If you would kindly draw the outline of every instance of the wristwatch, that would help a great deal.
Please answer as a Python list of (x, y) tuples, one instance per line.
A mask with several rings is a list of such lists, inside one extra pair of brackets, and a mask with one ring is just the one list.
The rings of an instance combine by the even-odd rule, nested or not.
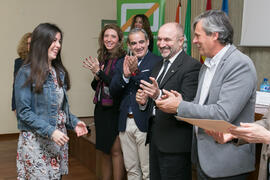
[(230, 141), (234, 144), (238, 144), (239, 139), (238, 138), (234, 138)]
[(96, 76), (98, 76), (99, 77), (102, 70), (99, 70), (96, 74)]

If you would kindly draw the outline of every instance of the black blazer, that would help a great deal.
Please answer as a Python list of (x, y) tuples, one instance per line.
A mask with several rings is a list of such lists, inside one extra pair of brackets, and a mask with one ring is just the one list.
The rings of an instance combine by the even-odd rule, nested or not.
[[(148, 133), (150, 134), (150, 141), (154, 141), (158, 148), (161, 152), (172, 153), (187, 152), (191, 152), (192, 132), (192, 126), (184, 122), (179, 121), (173, 116), (176, 114), (171, 114), (165, 113), (158, 109), (156, 109), (156, 114), (154, 119), (150, 118), (154, 122), (150, 122), (151, 126)], [(183, 51), (182, 51), (175, 60), (168, 70), (164, 78), (159, 86), (160, 89), (174, 90), (182, 94), (183, 99), (186, 101), (192, 101), (196, 94), (198, 81), (198, 76), (201, 65), (201, 63), (189, 56)], [(164, 62), (159, 62), (154, 68), (152, 72), (152, 76), (156, 78), (157, 77), (162, 66)], [(148, 108), (151, 113), (153, 108), (151, 105)], [(153, 104), (153, 100), (149, 100), (149, 104)]]
[(125, 131), (126, 127), (126, 123), (128, 111), (129, 106), (131, 106), (135, 121), (136, 124), (140, 131), (147, 132), (148, 128), (148, 112), (144, 111), (140, 111), (138, 103), (136, 101), (136, 93), (138, 89), (140, 84), (140, 80), (149, 81), (149, 77), (152, 71), (152, 70), (156, 63), (161, 62), (161, 57), (155, 55), (149, 51), (148, 51), (138, 68), (140, 72), (136, 76), (130, 77), (129, 83), (126, 83), (123, 79), (123, 66), (124, 58), (118, 61), (116, 65), (115, 73), (112, 79), (110, 86), (110, 92), (112, 96), (121, 98), (120, 110), (119, 121), (119, 131), (121, 132)]

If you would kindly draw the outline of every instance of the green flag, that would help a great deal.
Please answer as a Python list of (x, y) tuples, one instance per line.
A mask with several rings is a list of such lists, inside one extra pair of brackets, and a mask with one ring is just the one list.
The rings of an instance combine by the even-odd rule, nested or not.
[(190, 23), (191, 19), (191, 0), (188, 0), (187, 3), (186, 15), (185, 20), (185, 26), (184, 33), (185, 37), (183, 38), (185, 38), (184, 43), (184, 47), (183, 47), (185, 51), (188, 55), (191, 55), (191, 21)]

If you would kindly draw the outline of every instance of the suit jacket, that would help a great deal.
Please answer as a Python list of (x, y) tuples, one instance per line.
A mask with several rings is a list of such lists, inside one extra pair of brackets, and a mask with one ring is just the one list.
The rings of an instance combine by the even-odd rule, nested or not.
[[(151, 133), (150, 141), (154, 141), (159, 151), (167, 153), (191, 152), (192, 130), (192, 126), (184, 122), (177, 121), (173, 114), (164, 113), (164, 112), (156, 108), (156, 114), (150, 129), (148, 133)], [(201, 65), (201, 63), (189, 56), (183, 51), (182, 51), (175, 60), (168, 70), (159, 86), (160, 89), (174, 90), (182, 94), (183, 98), (187, 101), (192, 101), (194, 98), (197, 90), (198, 80), (198, 76)], [(160, 69), (162, 68), (163, 62), (159, 62), (153, 70), (152, 76), (157, 79)], [(149, 105), (149, 110), (152, 115), (153, 109)], [(152, 99), (148, 102), (151, 103)]]
[(144, 112), (139, 110), (139, 106), (136, 100), (136, 93), (138, 89), (140, 84), (140, 80), (149, 81), (149, 77), (155, 64), (160, 61), (162, 57), (154, 55), (149, 51), (142, 60), (138, 68), (140, 72), (135, 76), (130, 77), (129, 82), (130, 83), (126, 83), (123, 78), (123, 67), (124, 57), (117, 62), (115, 72), (110, 85), (110, 91), (111, 95), (116, 97), (121, 98), (120, 110), (119, 121), (119, 131), (121, 132), (125, 131), (126, 127), (126, 123), (128, 111), (130, 106), (131, 107), (134, 117), (135, 122), (140, 131), (146, 132), (148, 128), (148, 112)]
[[(225, 120), (233, 124), (238, 125), (242, 122), (253, 122), (254, 120), (256, 89), (256, 85), (257, 81), (255, 68), (250, 58), (242, 53), (232, 44), (219, 63), (214, 76), (204, 105), (199, 105), (200, 93), (206, 69), (206, 65), (203, 65), (200, 72), (198, 90), (194, 102), (190, 102), (182, 101), (178, 108), (178, 115), (184, 117), (210, 119)], [(236, 147), (232, 143), (222, 144), (216, 143), (213, 138), (207, 135), (203, 130), (199, 128), (197, 136), (193, 134), (193, 150), (197, 149), (198, 153), (198, 159), (201, 167), (205, 174), (212, 178), (233, 176), (249, 172), (254, 170), (255, 158), (255, 146), (251, 144), (244, 145), (240, 147)], [(196, 151), (193, 151), (192, 157), (196, 157)], [(194, 147), (196, 143), (198, 147)]]

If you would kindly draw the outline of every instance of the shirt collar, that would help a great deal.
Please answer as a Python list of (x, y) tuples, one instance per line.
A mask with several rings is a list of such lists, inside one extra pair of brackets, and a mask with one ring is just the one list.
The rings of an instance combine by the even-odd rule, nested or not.
[(149, 51), (148, 49), (146, 53), (143, 57), (139, 58), (138, 57), (138, 61), (139, 61), (143, 60), (146, 55), (147, 55)]
[(146, 53), (142, 58), (138, 58), (138, 67), (140, 65), (142, 61), (148, 53), (149, 51), (148, 49)]
[(220, 50), (213, 58), (206, 58), (204, 63), (208, 68), (212, 68), (211, 67), (216, 65), (219, 64), (220, 61), (224, 55), (230, 47), (232, 45), (228, 44)]
[[(169, 59), (169, 62), (172, 64), (178, 56), (182, 51), (182, 49), (172, 57)], [(164, 60), (165, 60), (165, 59), (164, 58)]]

